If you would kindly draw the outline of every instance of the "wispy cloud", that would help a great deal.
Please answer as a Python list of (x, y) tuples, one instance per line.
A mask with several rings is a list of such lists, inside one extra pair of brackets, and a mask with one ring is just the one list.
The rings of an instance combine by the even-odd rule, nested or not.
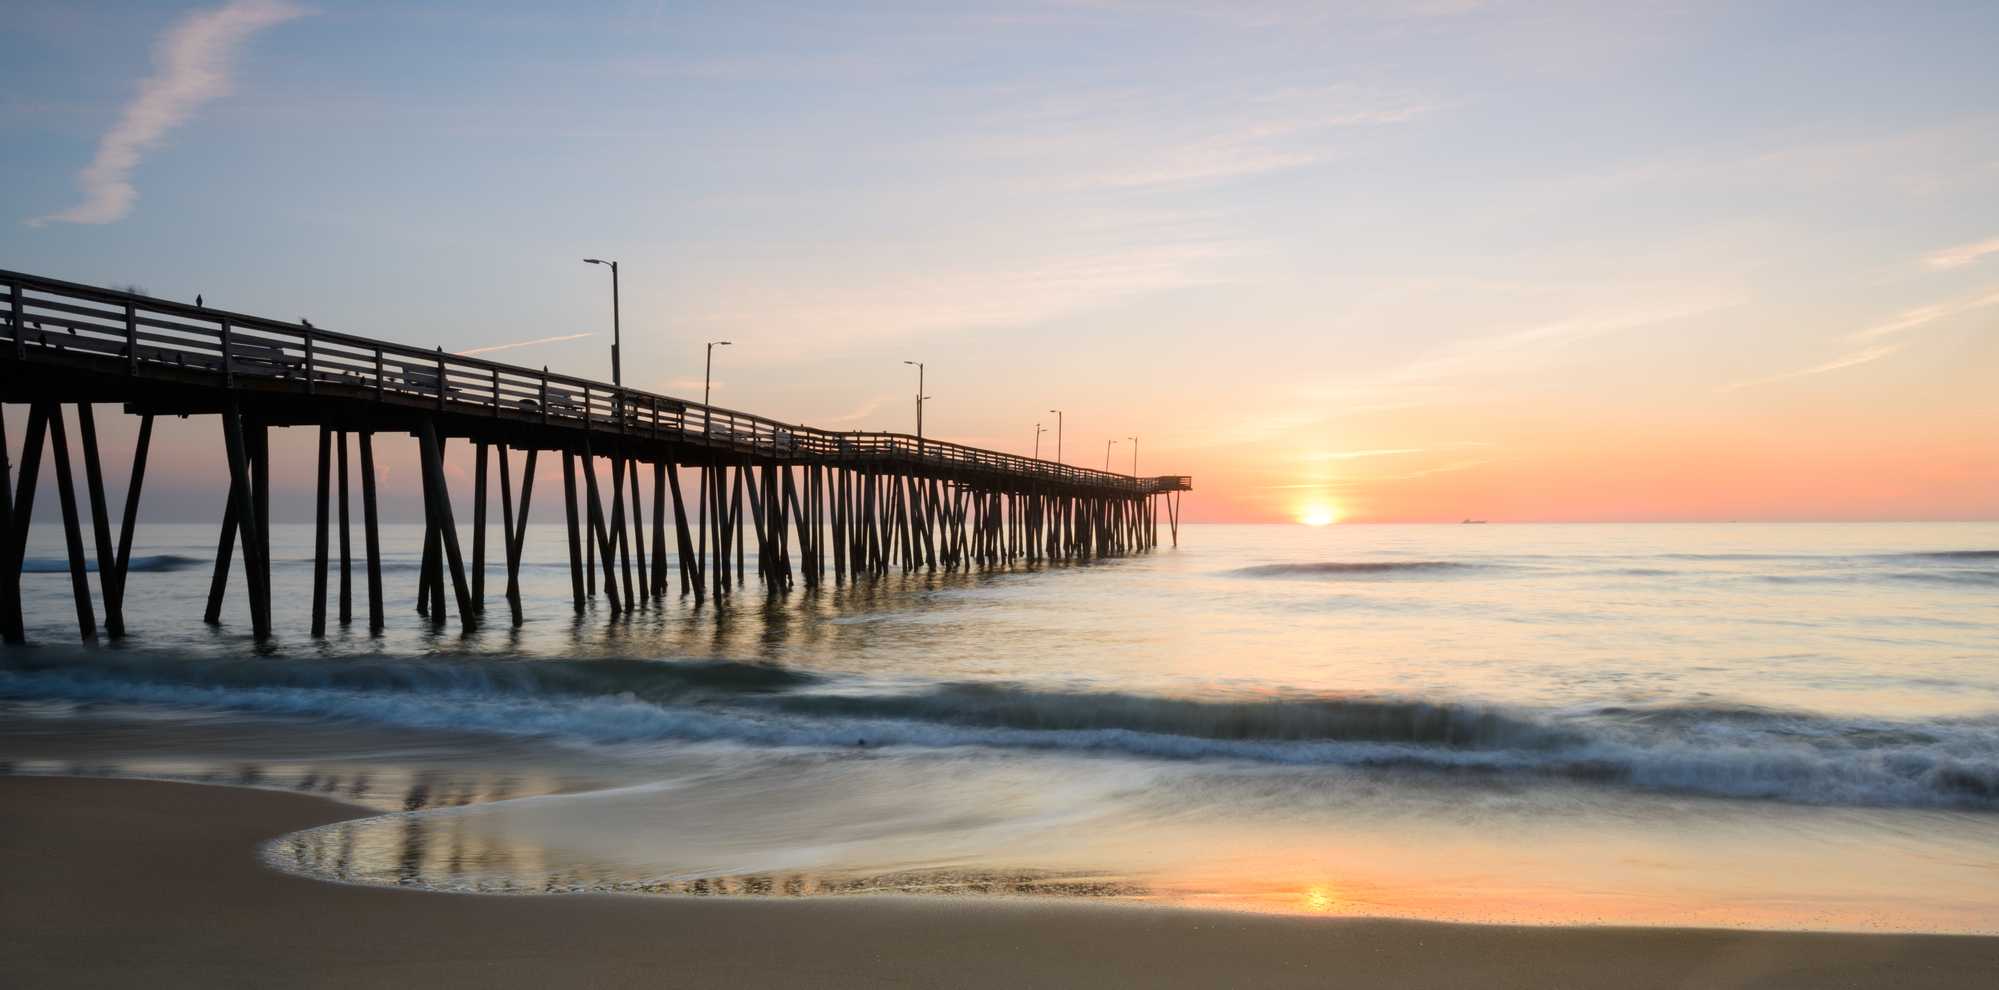
[(1334, 414), (1386, 410), (1462, 399), (1462, 381), (1519, 371), (1548, 361), (1560, 348), (1597, 336), (1664, 323), (1742, 304), (1741, 298), (1719, 298), (1615, 310), (1469, 338), (1436, 349), (1401, 368), (1296, 390), (1281, 403), (1248, 412), (1239, 418), (1218, 420), (1205, 430), (1196, 429), (1186, 441), (1193, 447), (1249, 442), (1319, 422)]
[(1904, 348), (1911, 342), (1878, 345), (1862, 349), (1813, 366), (1779, 374), (1730, 384), (1719, 387), (1713, 391), (1721, 392), (1844, 368), (1874, 360)]
[(1441, 349), (1388, 376), (1367, 384), (1375, 387), (1404, 385), (1470, 373), (1504, 372), (1541, 359), (1544, 355), (1567, 345), (1600, 335), (1670, 321), (1742, 304), (1741, 298), (1707, 300), (1594, 314), (1476, 338)]
[(1971, 263), (1984, 255), (1999, 251), (1999, 236), (1985, 241), (1941, 250), (1925, 256), (1924, 261), (1930, 268), (1945, 269), (1958, 267)]
[[(1842, 339), (1855, 343), (1873, 340), (1978, 307), (1999, 303), (1999, 287), (1989, 287), (1980, 292), (1955, 300), (1907, 310), (1880, 324), (1847, 335)], [(1827, 361), (1797, 370), (1721, 386), (1713, 390), (1720, 392), (1844, 368), (1874, 360), (1902, 349), (1914, 341), (1903, 341), (1896, 343), (1867, 345)]]
[(473, 349), (462, 351), (455, 353), (461, 356), (494, 351), (536, 344), (576, 339), (595, 335), (594, 332), (545, 338), (541, 339)]
[(833, 423), (857, 420), (869, 415), (891, 400), (893, 396), (874, 398), (864, 404), (855, 411), (844, 415), (820, 418), (821, 423)]
[(1345, 460), (1394, 455), (1424, 453), (1473, 447), (1483, 447), (1491, 445), (1482, 441), (1452, 441), (1419, 448), (1378, 449), (1311, 454), (1298, 458), (1305, 461)]
[(128, 217), (138, 196), (129, 179), (145, 152), (159, 145), (171, 130), (189, 121), (203, 104), (233, 91), (232, 67), (241, 48), (258, 31), (309, 12), (307, 8), (279, 0), (232, 0), (221, 7), (188, 13), (162, 34), (154, 50), (155, 74), (139, 84), (139, 94), (126, 107), (118, 123), (102, 137), (95, 159), (78, 175), (84, 201), (62, 212), (26, 221), (27, 225), (40, 227), (51, 221), (94, 224), (108, 223)]
[(1429, 448), (1405, 448), (1403, 449), (1387, 449), (1344, 452), (1324, 455), (1324, 459), (1350, 459), (1366, 457), (1425, 452)]
[[(1090, 309), (1116, 299), (1224, 281), (1219, 265), (1248, 251), (1239, 245), (1190, 241), (1152, 245), (1106, 245), (1098, 249), (946, 267), (909, 259), (908, 251), (852, 252), (883, 277), (851, 263), (837, 269), (843, 278), (801, 277), (780, 290), (723, 274), (707, 281), (717, 307), (694, 312), (716, 335), (756, 332), (797, 354), (832, 348), (850, 351), (861, 340), (886, 340), (918, 333), (1026, 325)], [(963, 244), (944, 240), (925, 245), (940, 256), (970, 254)]]
[(1247, 490), (1288, 490), (1309, 489), (1333, 491), (1364, 491), (1386, 482), (1413, 480), (1449, 472), (1471, 469), (1495, 462), (1488, 459), (1461, 459), (1399, 474), (1361, 476), (1333, 481), (1296, 484), (1257, 486)]
[(1999, 302), (1999, 287), (1989, 287), (1981, 292), (1955, 300), (1907, 310), (1887, 322), (1847, 335), (1850, 340), (1867, 340), (1908, 329), (1967, 310)]

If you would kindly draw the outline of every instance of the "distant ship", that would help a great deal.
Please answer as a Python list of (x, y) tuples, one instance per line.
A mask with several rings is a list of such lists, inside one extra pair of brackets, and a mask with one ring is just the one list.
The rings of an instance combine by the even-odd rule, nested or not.
[(1487, 520), (1474, 520), (1467, 518), (1461, 521), (1464, 524), (1485, 524)]

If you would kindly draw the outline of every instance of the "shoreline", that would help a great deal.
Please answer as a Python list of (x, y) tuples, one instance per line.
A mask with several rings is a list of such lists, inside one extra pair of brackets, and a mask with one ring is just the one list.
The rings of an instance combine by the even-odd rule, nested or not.
[(319, 797), (222, 785), (116, 778), (0, 776), (0, 881), (10, 894), (0, 905), (0, 984), (44, 987), (174, 986), (375, 987), (651, 986), (686, 982), (715, 987), (1323, 987), (1546, 986), (1624, 988), (1751, 987), (1958, 987), (1976, 985), (1999, 966), (1999, 937), (1663, 928), (1532, 927), (1260, 914), (1161, 906), (1008, 899), (884, 896), (749, 900), (606, 894), (475, 895), (328, 883), (276, 872), (259, 861), (259, 846), (288, 832), (369, 815), (367, 808)]

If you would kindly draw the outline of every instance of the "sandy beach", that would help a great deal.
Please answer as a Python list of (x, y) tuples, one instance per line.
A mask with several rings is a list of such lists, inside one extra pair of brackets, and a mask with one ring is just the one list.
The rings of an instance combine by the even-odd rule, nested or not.
[(1616, 928), (1538, 928), (1272, 916), (1119, 905), (896, 897), (724, 901), (617, 895), (479, 896), (328, 884), (275, 873), (257, 860), (258, 844), (290, 831), (354, 817), (364, 809), (303, 795), (215, 786), (123, 779), (9, 777), (0, 780), (0, 984), (24, 987), (771, 987), (1523, 987), (1686, 988), (1963, 987), (1979, 985), (1999, 964), (1999, 938)]

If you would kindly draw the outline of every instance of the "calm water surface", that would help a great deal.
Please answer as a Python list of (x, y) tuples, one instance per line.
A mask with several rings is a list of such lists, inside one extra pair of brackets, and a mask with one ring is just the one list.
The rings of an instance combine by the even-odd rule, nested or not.
[(488, 580), (489, 623), (469, 637), (414, 615), (417, 528), (388, 528), (390, 629), (309, 639), (309, 527), (276, 527), (277, 641), (252, 643), (238, 581), (220, 629), (200, 623), (214, 527), (148, 527), (130, 583), (126, 641), (79, 647), (58, 529), (38, 526), (25, 585), (33, 645), (4, 654), (0, 756), (14, 772), (139, 773), (311, 790), (356, 802), (358, 819), (274, 841), (266, 855), (278, 867), (336, 880), (486, 891), (627, 890), (686, 895), (778, 896), (879, 891), (1106, 897), (1262, 910), (1482, 920), (1996, 932), (1999, 913), (1999, 524), (1726, 525), (1185, 526), (1180, 549), (1086, 564), (915, 576), (769, 598), (753, 584), (719, 609), (668, 599), (625, 620), (573, 615), (559, 530), (532, 531), (524, 628), (507, 627), (499, 567)]

